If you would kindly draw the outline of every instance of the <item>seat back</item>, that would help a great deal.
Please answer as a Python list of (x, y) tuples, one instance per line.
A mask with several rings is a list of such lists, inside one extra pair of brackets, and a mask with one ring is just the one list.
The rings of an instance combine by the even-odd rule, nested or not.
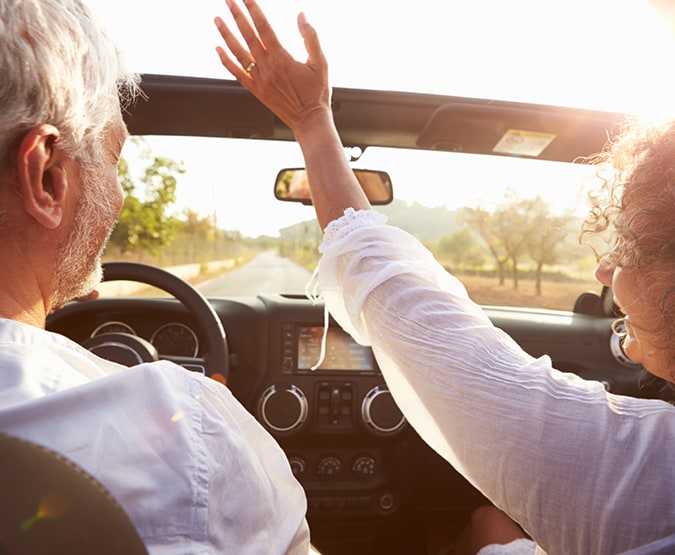
[(122, 508), (99, 482), (80, 467), (58, 454), (44, 447), (0, 432), (0, 554), (25, 555), (80, 553), (103, 555), (147, 555), (147, 551), (134, 526)]

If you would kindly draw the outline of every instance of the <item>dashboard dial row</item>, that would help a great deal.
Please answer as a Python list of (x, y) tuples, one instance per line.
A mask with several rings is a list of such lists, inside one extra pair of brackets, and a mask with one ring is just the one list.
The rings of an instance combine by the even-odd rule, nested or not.
[[(197, 357), (199, 349), (199, 342), (196, 334), (191, 328), (184, 324), (177, 322), (169, 322), (161, 326), (155, 330), (149, 340), (161, 355)], [(106, 333), (125, 333), (140, 336), (133, 327), (124, 322), (118, 321), (109, 321), (99, 326), (92, 332), (90, 338)]]

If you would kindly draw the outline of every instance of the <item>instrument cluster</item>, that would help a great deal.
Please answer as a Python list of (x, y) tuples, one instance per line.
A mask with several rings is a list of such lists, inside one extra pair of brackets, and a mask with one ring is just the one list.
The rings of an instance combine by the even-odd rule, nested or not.
[(197, 357), (199, 350), (199, 340), (195, 331), (185, 324), (178, 322), (171, 322), (165, 323), (158, 327), (146, 338), (132, 326), (124, 321), (112, 320), (99, 325), (91, 332), (90, 337), (94, 337), (107, 333), (125, 333), (147, 339), (157, 350), (160, 355), (169, 356)]

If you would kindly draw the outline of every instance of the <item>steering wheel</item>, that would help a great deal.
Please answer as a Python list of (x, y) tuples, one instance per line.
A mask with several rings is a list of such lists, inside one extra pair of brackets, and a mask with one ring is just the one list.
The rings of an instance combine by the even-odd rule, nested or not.
[[(219, 317), (207, 299), (186, 281), (162, 269), (145, 264), (124, 262), (109, 262), (103, 264), (103, 281), (114, 281), (119, 280), (134, 281), (154, 286), (170, 294), (183, 304), (194, 318), (206, 340), (207, 348), (205, 358), (161, 356), (164, 360), (171, 360), (188, 368), (203, 369), (207, 375), (218, 373), (227, 380), (229, 376), (229, 360), (225, 332)], [(84, 347), (104, 358), (110, 359), (128, 366), (140, 363), (159, 359), (156, 349), (147, 341), (134, 335), (123, 333), (106, 333), (89, 338), (82, 343)]]

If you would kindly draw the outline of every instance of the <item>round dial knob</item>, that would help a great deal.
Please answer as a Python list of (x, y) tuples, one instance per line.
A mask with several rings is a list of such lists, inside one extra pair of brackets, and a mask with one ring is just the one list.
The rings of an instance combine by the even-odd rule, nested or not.
[(375, 475), (376, 471), (376, 462), (374, 458), (368, 455), (364, 455), (356, 458), (352, 464), (352, 472), (355, 477), (359, 479), (366, 479)]
[(405, 418), (395, 403), (391, 394), (386, 386), (381, 385), (373, 388), (366, 394), (362, 403), (361, 410), (362, 419), (369, 430), (379, 435), (388, 435), (393, 434), (401, 430), (405, 425)]
[(297, 478), (301, 477), (305, 473), (306, 465), (305, 460), (301, 457), (297, 456), (293, 456), (289, 458), (289, 462), (293, 475)]
[(317, 465), (316, 471), (317, 475), (323, 478), (332, 478), (336, 476), (341, 472), (342, 468), (342, 464), (340, 459), (333, 455), (329, 455), (320, 459)]
[(294, 385), (272, 385), (264, 391), (259, 402), (259, 416), (263, 423), (271, 430), (278, 433), (288, 433), (296, 431), (306, 422), (308, 414), (308, 403), (306, 397), (301, 389)]

